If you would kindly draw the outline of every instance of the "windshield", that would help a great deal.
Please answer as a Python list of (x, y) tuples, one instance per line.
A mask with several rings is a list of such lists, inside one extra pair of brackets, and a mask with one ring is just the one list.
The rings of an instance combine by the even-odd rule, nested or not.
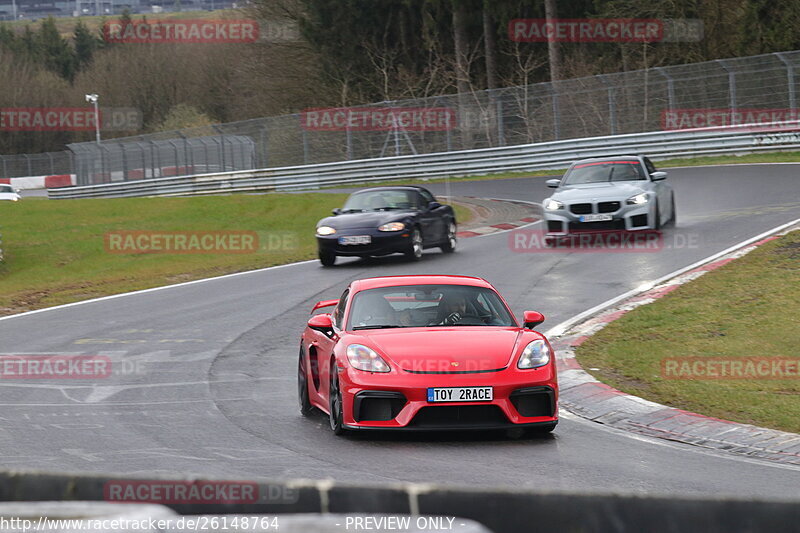
[(569, 170), (564, 180), (563, 185), (570, 185), (594, 183), (625, 181), (642, 180), (646, 179), (641, 167), (639, 161), (632, 160), (630, 161), (610, 161), (585, 163), (576, 165)]
[(417, 193), (413, 190), (395, 189), (386, 189), (360, 192), (352, 194), (348, 199), (341, 211), (348, 212), (373, 211), (408, 209), (418, 209)]
[(493, 290), (481, 287), (454, 285), (419, 285), (415, 286), (399, 286), (364, 290), (355, 295), (351, 308), (348, 323), (348, 329), (375, 329), (405, 327), (470, 326), (500, 326), (513, 327), (517, 326), (512, 316), (500, 298)]

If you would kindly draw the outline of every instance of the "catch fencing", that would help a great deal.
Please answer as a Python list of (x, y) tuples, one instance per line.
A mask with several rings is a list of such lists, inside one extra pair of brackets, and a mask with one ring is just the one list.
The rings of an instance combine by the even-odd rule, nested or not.
[[(555, 82), (420, 99), (385, 102), (344, 110), (312, 110), (308, 112), (117, 139), (71, 145), (67, 153), (0, 156), (0, 169), (5, 177), (25, 175), (77, 174), (80, 185), (233, 170), (266, 169), (325, 163), (503, 147), (564, 140), (750, 122), (748, 118), (763, 113), (771, 121), (796, 118), (800, 51), (796, 51), (592, 76)], [(246, 157), (231, 157), (227, 151), (246, 137)], [(204, 150), (191, 160), (186, 154), (194, 143), (204, 143)], [(384, 122), (365, 124), (357, 121), (361, 117), (378, 117)], [(78, 154), (92, 159), (76, 170)], [(407, 112), (411, 120), (383, 120)], [(150, 157), (146, 153), (159, 151), (159, 157)]]

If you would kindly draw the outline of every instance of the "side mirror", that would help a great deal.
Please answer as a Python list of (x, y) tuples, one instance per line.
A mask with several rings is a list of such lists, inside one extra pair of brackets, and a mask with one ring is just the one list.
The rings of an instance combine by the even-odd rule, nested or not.
[(323, 333), (326, 335), (332, 334), (333, 330), (332, 320), (330, 314), (325, 313), (313, 316), (308, 320), (307, 324), (309, 328)]
[(335, 216), (339, 215), (341, 213), (341, 209), (339, 208), (335, 208), (332, 210), (332, 214)]
[(430, 210), (434, 210), (437, 209), (443, 205), (436, 201), (431, 201), (428, 205), (428, 209)]
[(661, 171), (655, 171), (657, 172), (652, 172), (650, 175), (653, 181), (658, 181), (665, 180), (667, 176), (667, 172)]
[(523, 321), (524, 327), (529, 329), (533, 329), (545, 321), (544, 315), (538, 312), (534, 311), (524, 311), (523, 316)]
[(547, 187), (552, 188), (558, 188), (561, 180), (559, 179), (550, 179), (546, 181), (546, 183)]

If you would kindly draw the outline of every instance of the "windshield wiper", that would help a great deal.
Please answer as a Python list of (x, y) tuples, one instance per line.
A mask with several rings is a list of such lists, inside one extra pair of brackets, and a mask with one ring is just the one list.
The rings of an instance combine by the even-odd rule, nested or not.
[(349, 213), (362, 212), (365, 210), (361, 209), (350, 208), (348, 209), (344, 209), (340, 212), (345, 213)]
[(379, 324), (377, 325), (370, 325), (356, 326), (351, 329), (355, 330), (378, 329), (392, 328), (396, 328), (411, 327), (397, 324)]

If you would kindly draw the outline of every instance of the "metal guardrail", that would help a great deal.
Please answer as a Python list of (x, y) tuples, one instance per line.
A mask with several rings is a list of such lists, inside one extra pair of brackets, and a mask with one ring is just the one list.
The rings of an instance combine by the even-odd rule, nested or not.
[(800, 148), (800, 120), (781, 123), (744, 125), (688, 130), (653, 132), (568, 140), (495, 148), (361, 160), (245, 171), (229, 172), (52, 189), (47, 192), (51, 199), (132, 197), (145, 196), (181, 196), (245, 192), (313, 189), (326, 186), (350, 185), (368, 182), (470, 175), (563, 168), (577, 159), (614, 154), (643, 153), (654, 159), (752, 153)]

